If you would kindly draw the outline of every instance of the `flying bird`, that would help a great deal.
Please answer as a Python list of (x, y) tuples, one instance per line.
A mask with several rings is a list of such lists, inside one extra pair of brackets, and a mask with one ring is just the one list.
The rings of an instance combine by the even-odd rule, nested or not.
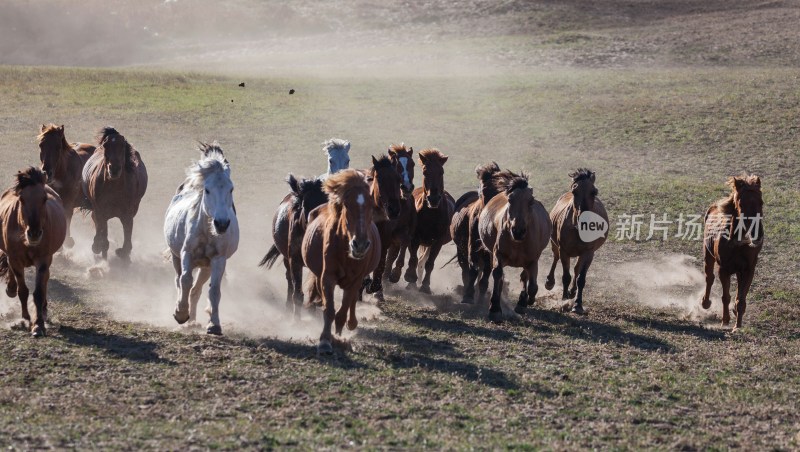
[(241, 87), (245, 87), (245, 82), (242, 82), (237, 86)]
[(294, 89), (290, 89), (289, 92), (290, 96), (292, 93), (293, 95), (295, 91)]

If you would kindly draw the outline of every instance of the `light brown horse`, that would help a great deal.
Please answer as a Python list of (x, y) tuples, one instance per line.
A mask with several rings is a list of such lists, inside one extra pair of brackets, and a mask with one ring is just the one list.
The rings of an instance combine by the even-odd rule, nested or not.
[(444, 188), (444, 165), (449, 158), (437, 149), (423, 149), (418, 155), (423, 174), (423, 182), (422, 187), (415, 189), (413, 193), (417, 218), (417, 224), (409, 246), (409, 262), (404, 277), (410, 289), (416, 287), (417, 278), (418, 252), (420, 246), (425, 247), (426, 260), (424, 277), (419, 289), (423, 293), (431, 294), (430, 285), (431, 274), (435, 264), (435, 260), (443, 245), (451, 241), (450, 226), (455, 207), (455, 201), (452, 197)]
[[(608, 216), (603, 204), (597, 197), (598, 191), (595, 185), (596, 174), (590, 170), (582, 168), (568, 175), (572, 180), (571, 190), (560, 197), (549, 214), (553, 227), (551, 243), (553, 254), (553, 262), (544, 287), (549, 290), (555, 286), (555, 269), (559, 260), (562, 264), (563, 300), (571, 299), (578, 294), (572, 312), (583, 314), (583, 292), (589, 267), (593, 260), (594, 252), (604, 244), (609, 232)], [(569, 270), (572, 257), (578, 257), (574, 270), (575, 278), (571, 277)], [(590, 229), (603, 228), (601, 235), (591, 233)], [(588, 240), (583, 240), (582, 234)]]
[(493, 177), (501, 171), (499, 167), (495, 161), (476, 167), (475, 171), (480, 184), (479, 190), (465, 193), (455, 204), (455, 213), (452, 219), (450, 229), (457, 251), (456, 257), (462, 273), (463, 294), (462, 303), (474, 303), (475, 283), (479, 275), (483, 271), (479, 284), (479, 296), (483, 297), (487, 291), (491, 265), (491, 255), (487, 249), (481, 245), (478, 227), (478, 219), (481, 211), (487, 202), (491, 200), (498, 192), (496, 186), (493, 182)]
[[(31, 332), (34, 337), (46, 335), (45, 323), (47, 316), (47, 288), (53, 255), (62, 245), (66, 236), (67, 225), (65, 213), (58, 195), (54, 190), (46, 185), (47, 175), (38, 169), (31, 167), (26, 170), (18, 172), (14, 184), (0, 196), (0, 276), (6, 279), (6, 294), (10, 297), (19, 296), (23, 319), (30, 323)], [(35, 309), (35, 317), (31, 319), (28, 309), (29, 290), (26, 284), (24, 270), (30, 266), (34, 266), (36, 270), (36, 286), (33, 294)]]
[(500, 304), (503, 285), (503, 267), (507, 266), (523, 268), (521, 278), (523, 286), (515, 311), (519, 313), (524, 313), (528, 305), (533, 305), (538, 288), (537, 282), (539, 257), (547, 245), (551, 232), (551, 224), (545, 208), (534, 196), (526, 175), (517, 175), (508, 171), (508, 176), (495, 179), (499, 193), (483, 207), (479, 217), (479, 231), (482, 245), (492, 253), (493, 267), (493, 289), (488, 319), (497, 322), (502, 321), (502, 310)]
[[(324, 309), (324, 326), (317, 349), (321, 353), (333, 353), (331, 325), (335, 319), (337, 336), (341, 334), (345, 321), (349, 330), (355, 329), (358, 323), (355, 312), (356, 302), (365, 277), (377, 267), (381, 254), (380, 239), (377, 228), (372, 220), (373, 208), (370, 198), (370, 189), (362, 174), (355, 170), (349, 169), (329, 176), (323, 184), (330, 201), (312, 212), (302, 245), (302, 256), (311, 273), (308, 283), (308, 303), (314, 303), (321, 299)], [(343, 289), (343, 297), (340, 309), (335, 312), (334, 301), (334, 290), (337, 285)]]
[(82, 188), (89, 204), (95, 228), (95, 235), (91, 250), (106, 259), (109, 246), (107, 221), (112, 218), (119, 218), (122, 224), (124, 236), (124, 244), (115, 252), (120, 258), (129, 259), (132, 246), (132, 237), (133, 221), (139, 207), (140, 202), (146, 191), (148, 180), (146, 168), (139, 153), (113, 127), (105, 127), (99, 131), (97, 138), (99, 145), (84, 167), (82, 174)]
[(290, 174), (286, 179), (291, 191), (282, 200), (273, 218), (272, 227), (273, 244), (259, 264), (271, 268), (279, 256), (283, 256), (283, 262), (286, 270), (287, 290), (286, 307), (293, 312), (295, 317), (299, 317), (303, 303), (302, 284), (302, 273), (304, 265), (302, 255), (302, 242), (310, 212), (319, 206), (327, 203), (328, 199), (322, 188), (323, 181), (319, 178), (298, 180), (294, 175)]
[(727, 326), (730, 321), (729, 307), (731, 298), (730, 292), (731, 276), (736, 274), (738, 287), (734, 313), (736, 317), (736, 325), (733, 330), (741, 328), (746, 308), (746, 298), (753, 280), (760, 250), (764, 242), (763, 205), (760, 178), (754, 174), (728, 178), (728, 184), (732, 189), (729, 196), (714, 203), (707, 211), (705, 216), (704, 247), (704, 259), (706, 279), (706, 290), (701, 302), (704, 309), (711, 308), (710, 292), (714, 281), (714, 269), (716, 265), (723, 291), (722, 297), (723, 311), (722, 325)]
[[(82, 193), (81, 188), (81, 172), (91, 153), (87, 153), (88, 149), (77, 150), (65, 140), (64, 125), (57, 126), (53, 124), (46, 125), (42, 124), (40, 128), (40, 133), (37, 137), (40, 151), (41, 168), (47, 175), (48, 185), (58, 193), (62, 201), (67, 223), (67, 237), (64, 243), (65, 248), (71, 248), (75, 241), (71, 238), (70, 227), (74, 209), (81, 206)], [(95, 147), (91, 147), (92, 153)]]
[(406, 251), (411, 241), (417, 222), (415, 203), (413, 198), (415, 164), (413, 158), (413, 147), (406, 147), (402, 142), (400, 145), (392, 144), (388, 150), (389, 157), (396, 167), (402, 178), (401, 193), (401, 211), (397, 219), (393, 221), (391, 236), (387, 246), (385, 266), (391, 270), (383, 273), (384, 279), (396, 284), (401, 278), (403, 265), (405, 261)]

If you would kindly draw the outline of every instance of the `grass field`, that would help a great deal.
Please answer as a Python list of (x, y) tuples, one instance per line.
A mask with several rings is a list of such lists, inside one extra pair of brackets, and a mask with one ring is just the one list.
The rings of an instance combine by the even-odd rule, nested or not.
[[(641, 449), (800, 449), (800, 305), (800, 205), (798, 125), (800, 98), (795, 67), (761, 67), (555, 68), (482, 76), (232, 77), (163, 70), (0, 66), (0, 154), (7, 183), (15, 170), (37, 162), (36, 136), (40, 122), (64, 123), (69, 141), (90, 141), (96, 128), (112, 123), (139, 149), (150, 171), (150, 186), (135, 224), (133, 262), (128, 269), (112, 259), (101, 278), (88, 276), (91, 223), (75, 218), (76, 250), (55, 260), (50, 287), (51, 325), (47, 339), (35, 340), (21, 331), (0, 328), (0, 444), (18, 448), (185, 449), (397, 447), (424, 448)], [(549, 209), (568, 185), (567, 172), (581, 165), (597, 170), (599, 193), (614, 221), (621, 214), (697, 214), (726, 193), (725, 177), (747, 170), (763, 179), (767, 238), (751, 293), (744, 328), (734, 333), (721, 326), (718, 292), (711, 312), (698, 311), (700, 287), (699, 241), (607, 241), (590, 270), (586, 292), (587, 317), (561, 313), (560, 292), (540, 290), (539, 307), (497, 326), (484, 320), (487, 307), (463, 308), (450, 293), (458, 278), (454, 267), (436, 271), (433, 298), (394, 289), (380, 307), (368, 300), (359, 309), (367, 317), (349, 339), (353, 349), (327, 357), (316, 356), (317, 319), (290, 325), (282, 315), (283, 270), (261, 271), (254, 266), (271, 243), (269, 227), (273, 210), (287, 189), (281, 179), (289, 172), (311, 176), (326, 170), (319, 143), (332, 136), (352, 140), (352, 166), (363, 167), (392, 142), (438, 147), (451, 157), (446, 166), (446, 187), (456, 196), (475, 186), (473, 167), (491, 158), (508, 168), (529, 170), (536, 195)], [(192, 157), (195, 140), (219, 140), (232, 164), (243, 244), (231, 263), (221, 306), (224, 338), (177, 329), (170, 315), (174, 301), (172, 267), (159, 257), (164, 246), (160, 231), (165, 208)], [(19, 318), (19, 304), (1, 297), (0, 312), (7, 323)], [(552, 256), (546, 251), (540, 264), (540, 282)]]

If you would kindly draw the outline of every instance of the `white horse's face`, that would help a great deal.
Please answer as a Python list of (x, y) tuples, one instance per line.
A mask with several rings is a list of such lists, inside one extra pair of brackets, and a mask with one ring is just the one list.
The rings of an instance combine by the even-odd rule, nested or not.
[(349, 146), (346, 148), (336, 148), (325, 151), (328, 158), (328, 174), (334, 174), (342, 170), (349, 168), (350, 159), (349, 156)]
[(205, 180), (202, 203), (203, 212), (212, 219), (213, 228), (213, 232), (217, 234), (224, 234), (227, 230), (231, 222), (231, 218), (234, 214), (233, 209), (233, 198), (232, 194), (234, 186), (227, 174), (221, 173), (217, 173), (212, 175)]

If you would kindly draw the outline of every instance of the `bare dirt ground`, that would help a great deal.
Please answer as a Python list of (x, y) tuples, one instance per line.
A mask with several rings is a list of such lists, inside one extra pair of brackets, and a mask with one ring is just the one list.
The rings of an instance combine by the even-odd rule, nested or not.
[[(386, 2), (351, 0), (327, 2), (186, 1), (28, 2), (11, 0), (0, 7), (0, 152), (7, 181), (15, 170), (37, 162), (35, 135), (41, 122), (64, 123), (69, 141), (89, 141), (97, 127), (112, 123), (140, 150), (151, 174), (150, 186), (135, 224), (133, 263), (100, 262), (88, 251), (93, 231), (89, 219), (75, 218), (76, 249), (57, 255), (50, 287), (50, 337), (36, 341), (20, 330), (0, 329), (0, 444), (18, 448), (167, 449), (374, 448), (673, 449), (797, 449), (800, 445), (800, 359), (799, 298), (800, 207), (797, 68), (798, 64), (798, 2), (690, 1), (428, 1)], [(742, 331), (720, 328), (719, 292), (710, 311), (699, 309), (701, 243), (686, 240), (610, 241), (599, 251), (587, 282), (587, 317), (563, 313), (559, 292), (541, 290), (537, 307), (498, 326), (485, 321), (486, 306), (462, 307), (453, 292), (459, 278), (454, 266), (436, 270), (432, 298), (394, 288), (382, 306), (368, 300), (359, 306), (360, 328), (348, 337), (353, 349), (318, 358), (314, 346), (320, 327), (316, 312), (295, 324), (283, 314), (285, 284), (281, 268), (265, 271), (254, 266), (270, 244), (269, 220), (285, 189), (285, 174), (315, 175), (326, 169), (319, 143), (333, 135), (353, 141), (352, 165), (362, 167), (393, 142), (438, 147), (451, 156), (446, 168), (446, 187), (457, 196), (475, 186), (473, 167), (489, 159), (530, 173), (536, 196), (549, 208), (567, 187), (566, 173), (580, 165), (597, 170), (600, 195), (614, 220), (622, 213), (697, 214), (726, 193), (725, 176), (753, 170), (763, 177), (767, 238)], [(229, 264), (221, 307), (224, 338), (176, 327), (171, 316), (175, 296), (171, 266), (161, 257), (163, 213), (198, 140), (219, 139), (232, 163), (243, 246)], [(4, 323), (18, 320), (20, 304), (1, 295), (0, 314)], [(541, 261), (540, 280), (551, 259), (546, 251)], [(112, 224), (111, 241), (122, 238), (118, 225)], [(449, 246), (440, 260), (443, 264), (454, 252)]]

